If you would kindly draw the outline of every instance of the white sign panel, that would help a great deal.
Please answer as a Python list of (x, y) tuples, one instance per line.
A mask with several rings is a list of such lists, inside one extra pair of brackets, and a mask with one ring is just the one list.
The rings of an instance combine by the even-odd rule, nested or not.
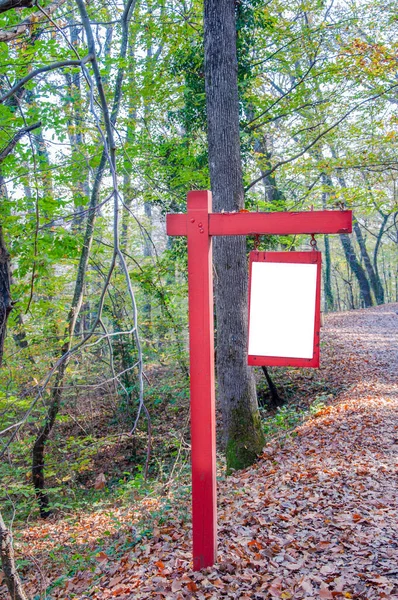
[(312, 359), (314, 351), (314, 339), (317, 279), (317, 264), (311, 264), (284, 262), (254, 262), (252, 264), (249, 317), (249, 332), (248, 355)]

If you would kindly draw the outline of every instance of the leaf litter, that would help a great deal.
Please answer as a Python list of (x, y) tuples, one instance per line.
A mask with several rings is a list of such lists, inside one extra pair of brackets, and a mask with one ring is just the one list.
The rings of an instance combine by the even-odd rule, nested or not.
[[(328, 315), (322, 336), (326, 343), (324, 370), (346, 384), (346, 390), (296, 429), (292, 436), (270, 440), (257, 464), (220, 482), (218, 493), (218, 525), (219, 545), (217, 566), (197, 572), (192, 571), (190, 528), (181, 518), (175, 505), (169, 506), (153, 529), (151, 537), (144, 538), (120, 555), (114, 556), (106, 551), (96, 552), (93, 567), (79, 569), (73, 577), (61, 579), (43, 598), (137, 599), (176, 600), (190, 599), (215, 600), (219, 598), (256, 599), (352, 598), (357, 600), (398, 599), (398, 497), (396, 492), (398, 463), (398, 303), (358, 311)], [(157, 499), (147, 499), (129, 511), (119, 508), (81, 515), (75, 519), (36, 524), (25, 529), (17, 548), (19, 555), (28, 549), (35, 559), (24, 575), (27, 592), (36, 596), (62, 574), (50, 565), (49, 550), (72, 544), (94, 548), (98, 538), (109, 533), (126, 536), (134, 527), (143, 508), (148, 511), (156, 509)], [(3, 586), (0, 590), (0, 598), (6, 598)]]

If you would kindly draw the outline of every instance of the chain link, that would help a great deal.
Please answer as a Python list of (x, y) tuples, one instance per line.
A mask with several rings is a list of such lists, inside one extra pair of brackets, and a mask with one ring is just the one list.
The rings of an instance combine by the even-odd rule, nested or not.
[(313, 251), (318, 251), (317, 242), (315, 238), (315, 234), (311, 234), (311, 236), (310, 245)]

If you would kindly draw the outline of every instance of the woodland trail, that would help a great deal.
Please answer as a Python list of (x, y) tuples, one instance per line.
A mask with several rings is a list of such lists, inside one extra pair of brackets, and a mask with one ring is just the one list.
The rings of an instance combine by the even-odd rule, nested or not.
[[(219, 562), (215, 568), (193, 573), (190, 569), (190, 531), (186, 524), (182, 525), (175, 508), (165, 515), (166, 521), (155, 527), (154, 535), (117, 559), (102, 553), (95, 573), (81, 571), (61, 588), (57, 588), (46, 598), (113, 598), (128, 599), (149, 598), (179, 600), (186, 599), (296, 599), (311, 598), (398, 599), (398, 497), (397, 493), (398, 445), (398, 303), (370, 309), (329, 315), (323, 332), (325, 375), (336, 370), (346, 390), (295, 430), (294, 434), (268, 444), (259, 462), (251, 468), (221, 481), (219, 487)], [(49, 539), (62, 544), (62, 528), (60, 522), (46, 526), (46, 545)], [(79, 523), (86, 531), (95, 525)], [(64, 543), (71, 537), (70, 525)]]
[[(255, 585), (248, 583), (247, 597), (270, 598), (398, 598), (398, 508), (397, 485), (398, 459), (398, 304), (393, 304), (365, 310), (328, 316), (324, 336), (331, 342), (328, 369), (340, 368), (342, 380), (351, 386), (330, 405), (296, 430), (298, 435), (285, 443), (268, 445), (262, 461), (258, 466), (227, 482), (224, 492), (224, 511), (228, 506), (222, 531), (227, 543), (224, 556), (241, 554), (245, 545), (252, 550), (255, 571), (256, 559), (265, 560), (265, 571)], [(248, 552), (239, 560), (248, 561)], [(237, 514), (236, 523), (231, 516)]]

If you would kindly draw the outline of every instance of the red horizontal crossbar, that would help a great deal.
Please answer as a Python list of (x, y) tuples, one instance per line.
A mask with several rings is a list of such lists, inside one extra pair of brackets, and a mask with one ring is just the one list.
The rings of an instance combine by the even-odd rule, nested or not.
[[(212, 213), (208, 215), (209, 223), (209, 234), (213, 236), (234, 235), (249, 235), (253, 234), (266, 235), (315, 234), (352, 233), (352, 211), (346, 211), (319, 211), (297, 212), (271, 212), (265, 213), (261, 212), (245, 213)], [(167, 214), (167, 234), (171, 236), (182, 236), (187, 235), (187, 224), (188, 214)]]

